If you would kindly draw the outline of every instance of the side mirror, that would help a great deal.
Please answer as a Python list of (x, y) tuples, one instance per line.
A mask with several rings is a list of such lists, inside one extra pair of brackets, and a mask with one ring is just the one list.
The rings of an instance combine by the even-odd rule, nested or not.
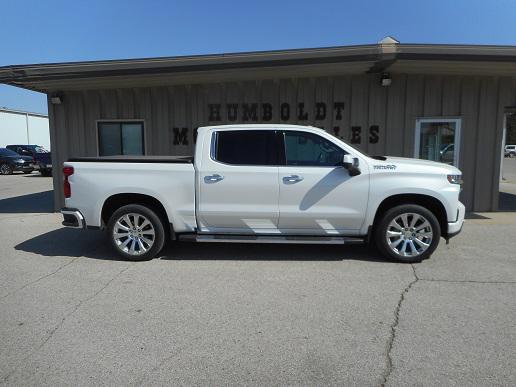
[(350, 176), (356, 176), (361, 174), (361, 172), (359, 168), (359, 162), (358, 158), (353, 158), (351, 155), (347, 154), (343, 156), (342, 166), (346, 169), (348, 170)]

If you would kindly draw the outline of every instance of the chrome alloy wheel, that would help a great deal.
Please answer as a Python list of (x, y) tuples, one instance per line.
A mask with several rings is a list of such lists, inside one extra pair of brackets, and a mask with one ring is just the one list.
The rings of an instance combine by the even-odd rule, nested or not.
[(135, 213), (131, 213), (121, 216), (116, 222), (113, 229), (113, 238), (117, 247), (124, 253), (135, 256), (141, 255), (148, 251), (153, 245), (155, 241), (155, 232), (154, 227), (150, 221), (143, 215)]
[(432, 227), (429, 221), (422, 215), (415, 213), (404, 213), (395, 217), (389, 224), (387, 228), (386, 235), (387, 244), (394, 253), (401, 256), (411, 257), (415, 257), (420, 255), (426, 251), (432, 243), (433, 235)]

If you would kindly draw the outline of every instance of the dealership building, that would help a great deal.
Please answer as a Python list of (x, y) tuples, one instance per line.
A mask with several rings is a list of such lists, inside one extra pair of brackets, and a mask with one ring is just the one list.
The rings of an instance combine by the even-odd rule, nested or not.
[[(124, 154), (169, 155), (192, 155), (194, 147), (196, 128), (208, 125), (258, 123), (284, 123), (318, 126), (372, 155), (390, 155), (422, 158), (454, 164), (462, 170), (465, 184), (461, 199), (469, 211), (490, 211), (498, 209), (498, 192), (506, 115), (516, 112), (516, 46), (502, 46), (402, 44), (391, 38), (386, 38), (377, 44), (367, 45), (194, 56), (6, 66), (0, 68), (0, 82), (47, 94), (53, 163), (56, 167), (71, 157)], [(55, 189), (55, 209), (63, 205), (62, 191)], [(54, 173), (54, 187), (61, 187), (62, 173)]]

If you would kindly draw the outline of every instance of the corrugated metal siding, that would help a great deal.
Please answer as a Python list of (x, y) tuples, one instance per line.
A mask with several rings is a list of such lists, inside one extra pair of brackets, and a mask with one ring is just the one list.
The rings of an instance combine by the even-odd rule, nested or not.
[[(462, 118), (460, 166), (464, 173), (465, 184), (462, 199), (469, 210), (482, 211), (497, 210), (497, 195), (504, 107), (516, 105), (516, 78), (506, 77), (453, 76), (406, 74), (394, 74), (391, 87), (381, 87), (376, 75), (361, 75), (263, 80), (127, 89), (74, 91), (64, 92), (62, 105), (49, 105), (54, 165), (61, 165), (67, 158), (75, 156), (93, 156), (97, 154), (97, 136), (96, 121), (104, 119), (142, 119), (145, 123), (145, 138), (147, 155), (188, 155), (193, 153), (195, 127), (207, 125), (233, 123), (296, 123), (322, 127), (349, 142), (353, 137), (353, 130), (361, 128), (359, 147), (372, 154), (384, 154), (414, 157), (415, 120), (419, 117), (445, 116)], [(220, 104), (220, 120), (210, 119), (210, 104)], [(56, 210), (63, 204), (62, 191), (58, 188), (55, 192)], [(378, 126), (378, 139), (370, 138), (370, 126)], [(60, 188), (62, 176), (56, 173), (54, 177), (55, 186)], [(262, 107), (263, 103), (272, 105), (272, 112), (269, 116)], [(182, 129), (187, 128), (186, 141), (179, 141)], [(335, 103), (343, 103), (344, 107), (339, 113), (335, 108)], [(234, 117), (234, 104), (238, 105), (238, 116)], [(247, 116), (243, 111), (243, 103), (248, 104)], [(322, 115), (322, 103), (326, 109), (326, 116)]]

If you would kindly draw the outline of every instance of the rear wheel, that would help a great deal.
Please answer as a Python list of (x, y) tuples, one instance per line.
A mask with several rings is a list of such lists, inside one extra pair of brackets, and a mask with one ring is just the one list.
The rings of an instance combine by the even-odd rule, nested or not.
[(52, 171), (47, 169), (43, 169), (45, 170), (40, 170), (41, 175), (45, 177), (48, 177), (52, 175)]
[(12, 174), (13, 170), (11, 166), (10, 165), (6, 163), (2, 163), (0, 166), (0, 174), (4, 175), (8, 175)]
[(152, 259), (160, 252), (164, 244), (164, 228), (160, 219), (154, 210), (142, 205), (133, 204), (124, 206), (115, 211), (108, 222), (108, 232), (111, 243), (116, 252), (123, 257), (130, 260), (137, 261)]
[(375, 229), (375, 242), (380, 251), (384, 256), (389, 257), (402, 262), (409, 263), (419, 262), (429, 257), (437, 247), (441, 234), (440, 226), (438, 220), (432, 212), (422, 206), (409, 204), (397, 206), (389, 210), (383, 215)]

